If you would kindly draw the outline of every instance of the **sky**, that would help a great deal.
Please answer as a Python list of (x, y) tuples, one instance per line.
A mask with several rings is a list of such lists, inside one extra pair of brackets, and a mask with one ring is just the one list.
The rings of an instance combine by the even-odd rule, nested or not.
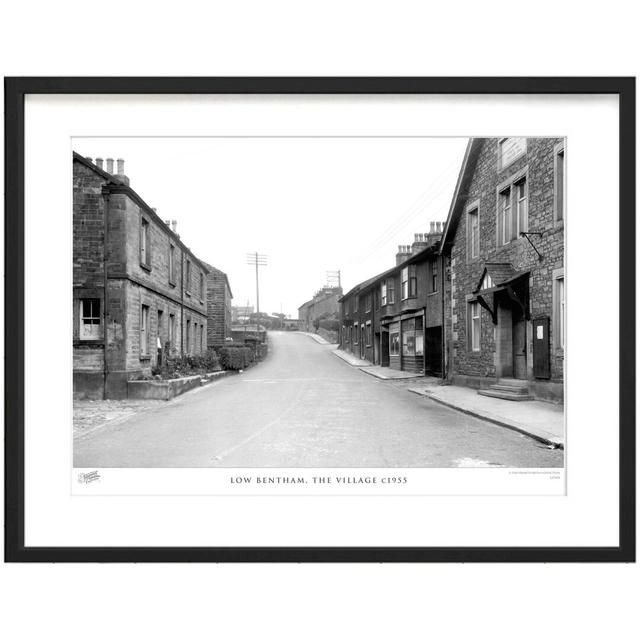
[(468, 138), (111, 138), (73, 138), (73, 150), (93, 158), (123, 158), (131, 187), (164, 219), (176, 220), (181, 240), (200, 258), (227, 273), (234, 298), (233, 305), (256, 304), (255, 268), (247, 264), (247, 253), (258, 252), (267, 256), (267, 266), (260, 268), (260, 310), (269, 313), (282, 312), (296, 319), (297, 309), (327, 282), (327, 272), (340, 270), (344, 290), (394, 265), (398, 245), (412, 243), (414, 233), (428, 232), (430, 222), (446, 220)]

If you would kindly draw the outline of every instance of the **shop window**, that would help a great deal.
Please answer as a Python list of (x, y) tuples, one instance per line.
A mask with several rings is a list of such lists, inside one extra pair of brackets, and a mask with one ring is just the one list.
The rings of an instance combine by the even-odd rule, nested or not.
[(390, 332), (389, 343), (389, 350), (390, 356), (399, 356), (400, 352), (400, 336), (399, 332)]
[(407, 319), (402, 321), (402, 356), (424, 356), (424, 347), (423, 318), (421, 317)]

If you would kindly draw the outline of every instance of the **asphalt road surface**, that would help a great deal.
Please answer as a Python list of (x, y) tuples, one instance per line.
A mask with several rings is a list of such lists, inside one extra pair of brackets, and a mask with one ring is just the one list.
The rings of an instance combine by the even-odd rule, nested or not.
[(203, 387), (116, 424), (108, 425), (77, 439), (74, 444), (74, 467), (457, 467), (461, 466), (562, 467), (563, 451), (550, 449), (526, 436), (461, 413), (414, 394), (393, 383), (372, 377), (334, 356), (332, 346), (319, 344), (304, 333), (270, 333), (270, 353), (266, 360), (244, 372)]

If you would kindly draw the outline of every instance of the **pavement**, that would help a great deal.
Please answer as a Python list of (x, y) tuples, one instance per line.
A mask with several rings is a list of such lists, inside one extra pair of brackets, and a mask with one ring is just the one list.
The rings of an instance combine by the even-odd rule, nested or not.
[(377, 378), (383, 380), (399, 380), (419, 378), (425, 378), (422, 374), (396, 370), (391, 368), (374, 365), (370, 362), (360, 358), (352, 354), (336, 348), (334, 354), (350, 365), (359, 368), (364, 372)]
[(407, 389), (412, 392), (424, 396), (441, 404), (465, 413), (530, 436), (542, 442), (559, 447), (564, 447), (565, 438), (564, 417), (564, 406), (535, 400), (518, 402), (479, 395), (475, 389), (452, 385), (431, 385)]
[(563, 467), (564, 451), (550, 448), (524, 435), (405, 391), (410, 381), (385, 381), (366, 374), (335, 356), (335, 345), (322, 344), (299, 332), (271, 332), (268, 358), (243, 373), (205, 386), (119, 421), (106, 424), (74, 440), (74, 467), (222, 467), (226, 468), (349, 467), (359, 468), (426, 467), (497, 467), (518, 468)]

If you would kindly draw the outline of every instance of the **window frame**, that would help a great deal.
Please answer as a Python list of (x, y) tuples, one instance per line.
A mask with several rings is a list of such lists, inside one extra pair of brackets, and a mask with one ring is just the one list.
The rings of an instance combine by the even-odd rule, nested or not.
[(169, 285), (175, 287), (176, 283), (175, 274), (175, 263), (176, 245), (170, 241), (169, 245), (168, 264), (168, 268), (169, 272), (168, 275), (168, 279)]
[[(478, 354), (481, 350), (481, 326), (482, 308), (477, 300), (470, 300), (467, 304), (468, 328), (467, 350)], [(477, 315), (473, 312), (477, 309)], [(477, 330), (475, 323), (477, 320)]]
[[(78, 298), (78, 339), (84, 342), (102, 341), (103, 337), (102, 301), (101, 298), (93, 296), (91, 297)], [(85, 317), (83, 308), (85, 302), (89, 302), (91, 309), (91, 315)], [(85, 335), (83, 331), (84, 326), (98, 327), (96, 332), (91, 331), (89, 335)], [(98, 315), (93, 315), (93, 303), (98, 302)], [(86, 319), (93, 321), (87, 325), (82, 321)], [(97, 319), (98, 323), (92, 322)], [(97, 335), (92, 335), (90, 334), (97, 333)]]
[[(467, 261), (473, 261), (478, 260), (480, 255), (480, 200), (478, 199), (466, 207), (465, 213), (467, 221), (467, 236), (468, 240), (467, 245)], [(474, 252), (474, 245), (472, 216), (475, 217), (477, 232), (477, 252)]]
[(204, 292), (205, 288), (204, 283), (205, 277), (204, 279), (204, 274), (201, 270), (200, 272), (199, 293), (199, 298), (202, 303), (204, 300)]
[(147, 271), (151, 271), (151, 253), (150, 230), (150, 221), (146, 216), (141, 215), (140, 220), (139, 243), (139, 258), (140, 266)]
[[(563, 355), (566, 347), (566, 281), (564, 275), (564, 268), (552, 270), (552, 280), (553, 284), (552, 291), (552, 317), (553, 347), (557, 355)], [(562, 300), (560, 297), (559, 282), (562, 281)]]
[(190, 258), (186, 258), (185, 281), (186, 279), (185, 286), (185, 294), (191, 297), (191, 262)]
[(395, 277), (391, 277), (387, 279), (387, 305), (395, 304)]
[(430, 295), (434, 294), (438, 292), (438, 282), (439, 270), (438, 266), (439, 260), (437, 257), (429, 262), (429, 293)]
[[(527, 165), (496, 186), (496, 247), (499, 249), (508, 245), (517, 240), (521, 239), (520, 234), (523, 230), (521, 226), (529, 227), (529, 166)], [(520, 202), (525, 202), (526, 210), (526, 224), (522, 225), (520, 219)], [(524, 183), (525, 195), (522, 200), (517, 197), (519, 186)], [(505, 220), (508, 220), (508, 234), (506, 231)], [(508, 212), (505, 217), (505, 208)]]
[(386, 279), (384, 280), (383, 280), (381, 284), (380, 295), (380, 306), (383, 307), (387, 305), (387, 283)]
[(150, 306), (146, 304), (141, 304), (140, 327), (140, 346), (139, 344), (140, 359), (150, 359), (150, 347), (149, 343), (150, 339)]
[[(557, 227), (563, 225), (566, 215), (566, 146), (564, 140), (554, 146), (554, 194), (553, 198), (554, 202), (554, 223)], [(558, 170), (559, 164), (558, 159), (562, 155), (562, 204), (561, 211), (559, 211), (558, 196)]]

